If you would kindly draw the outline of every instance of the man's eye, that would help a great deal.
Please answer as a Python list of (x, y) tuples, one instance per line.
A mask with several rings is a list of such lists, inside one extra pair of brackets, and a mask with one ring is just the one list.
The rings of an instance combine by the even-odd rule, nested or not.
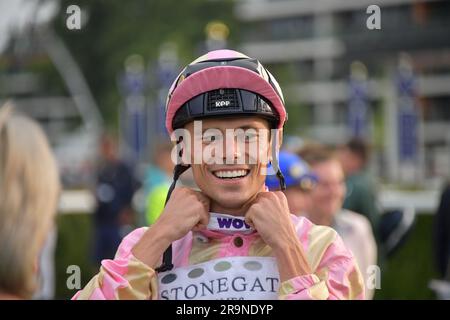
[(203, 136), (203, 142), (207, 143), (211, 143), (217, 140), (217, 137), (213, 135), (211, 135), (205, 136), (207, 135)]
[(250, 133), (246, 133), (244, 136), (244, 141), (248, 142), (252, 142), (256, 140), (257, 138), (257, 134)]

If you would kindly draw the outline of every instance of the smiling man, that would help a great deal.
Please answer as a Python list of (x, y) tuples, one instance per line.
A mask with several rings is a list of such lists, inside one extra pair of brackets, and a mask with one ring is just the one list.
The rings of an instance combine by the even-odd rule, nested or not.
[[(118, 250), (114, 260), (104, 260), (100, 272), (73, 299), (344, 299), (363, 299), (364, 286), (353, 256), (345, 247), (338, 235), (331, 228), (313, 225), (307, 218), (291, 215), (283, 192), (269, 192), (264, 183), (269, 161), (284, 190), (284, 178), (277, 164), (277, 154), (282, 141), (282, 130), (287, 117), (282, 94), (275, 78), (256, 60), (230, 49), (210, 52), (194, 61), (181, 72), (169, 91), (166, 110), (166, 127), (176, 145), (174, 179), (166, 206), (160, 218), (149, 228), (137, 229), (124, 239)], [(190, 167), (199, 190), (176, 186), (177, 178)]]

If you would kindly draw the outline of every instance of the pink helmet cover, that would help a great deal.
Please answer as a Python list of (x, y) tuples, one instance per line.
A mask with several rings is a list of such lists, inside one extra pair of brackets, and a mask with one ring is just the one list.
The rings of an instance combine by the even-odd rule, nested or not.
[[(278, 128), (282, 128), (286, 119), (286, 112), (283, 101), (268, 81), (258, 74), (245, 68), (230, 66), (217, 66), (198, 71), (179, 83), (169, 100), (167, 108), (166, 121), (166, 127), (170, 135), (173, 131), (172, 122), (175, 115), (179, 108), (185, 103), (194, 97), (198, 95), (212, 90), (230, 88), (244, 89), (258, 94), (270, 101), (280, 117)], [(222, 51), (231, 51), (229, 50), (219, 50)]]

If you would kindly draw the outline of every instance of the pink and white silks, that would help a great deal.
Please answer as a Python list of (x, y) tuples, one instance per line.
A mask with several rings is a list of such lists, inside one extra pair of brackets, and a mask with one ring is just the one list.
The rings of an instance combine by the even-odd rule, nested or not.
[(76, 293), (73, 299), (229, 299), (321, 299), (364, 299), (364, 284), (354, 257), (334, 230), (328, 227), (314, 225), (307, 218), (290, 215), (313, 273), (296, 277), (280, 283), (275, 260), (271, 249), (254, 230), (249, 230), (240, 218), (212, 213), (212, 220), (219, 221), (220, 227), (227, 228), (227, 231), (207, 230), (199, 232), (190, 232), (184, 237), (173, 243), (173, 257), (174, 269), (160, 274), (133, 256), (131, 250), (148, 228), (137, 229), (124, 238), (113, 260), (104, 260), (98, 274), (81, 290)]

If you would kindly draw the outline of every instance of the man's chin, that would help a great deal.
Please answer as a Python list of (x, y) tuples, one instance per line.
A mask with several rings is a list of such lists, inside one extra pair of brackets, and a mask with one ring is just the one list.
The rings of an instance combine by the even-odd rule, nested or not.
[(219, 207), (226, 209), (226, 211), (237, 211), (235, 212), (241, 211), (246, 204), (247, 204), (248, 200), (242, 199), (238, 199), (235, 197), (231, 198), (212, 199)]

